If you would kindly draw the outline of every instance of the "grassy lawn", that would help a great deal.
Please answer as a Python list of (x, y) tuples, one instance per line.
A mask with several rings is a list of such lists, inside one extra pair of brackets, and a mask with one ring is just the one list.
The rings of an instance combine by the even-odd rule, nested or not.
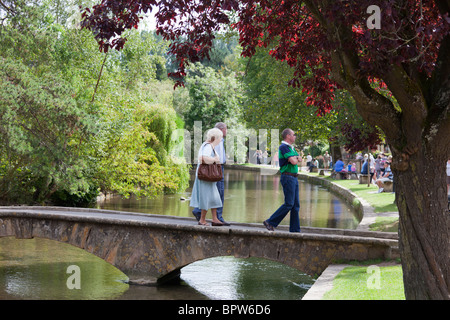
[(335, 183), (340, 185), (350, 190), (355, 193), (359, 197), (365, 199), (375, 210), (375, 212), (383, 212), (398, 211), (397, 207), (394, 202), (396, 196), (392, 193), (378, 193), (378, 187), (372, 184), (369, 187), (365, 184), (359, 184), (358, 180), (335, 180), (328, 177), (327, 179), (331, 180)]
[(375, 223), (369, 226), (371, 231), (394, 232), (398, 232), (399, 219), (395, 217), (377, 217)]
[(323, 299), (328, 300), (405, 300), (401, 266), (351, 266), (344, 269), (337, 275), (333, 282), (333, 288), (324, 295)]

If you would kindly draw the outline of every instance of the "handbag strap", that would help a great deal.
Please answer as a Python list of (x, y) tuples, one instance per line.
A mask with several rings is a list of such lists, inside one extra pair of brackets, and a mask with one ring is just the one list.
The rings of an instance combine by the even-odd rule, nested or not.
[[(215, 150), (214, 145), (213, 147), (212, 143), (207, 142), (203, 143), (202, 147), (202, 151), (203, 149), (206, 144), (210, 144), (215, 154), (218, 155), (218, 154)], [(202, 157), (202, 164), (206, 164), (203, 159), (203, 154)]]

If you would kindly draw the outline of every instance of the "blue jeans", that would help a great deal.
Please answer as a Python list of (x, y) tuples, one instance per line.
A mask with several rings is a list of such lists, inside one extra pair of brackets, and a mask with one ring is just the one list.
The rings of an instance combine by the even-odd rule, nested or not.
[(300, 207), (299, 198), (299, 189), (298, 178), (291, 176), (282, 174), (280, 180), (281, 185), (282, 185), (285, 198), (284, 204), (279, 207), (271, 216), (267, 221), (271, 226), (276, 227), (279, 225), (286, 215), (290, 212), (290, 221), (289, 232), (300, 232), (300, 228), (299, 211)]
[[(224, 167), (222, 164), (222, 180), (221, 180), (216, 183), (219, 194), (222, 201), (222, 206), (224, 203)], [(223, 206), (219, 208), (217, 208), (217, 217), (219, 221), (225, 222), (222, 216), (223, 210)], [(199, 219), (201, 214), (201, 210), (199, 208), (195, 208), (192, 212), (194, 216), (198, 219)]]

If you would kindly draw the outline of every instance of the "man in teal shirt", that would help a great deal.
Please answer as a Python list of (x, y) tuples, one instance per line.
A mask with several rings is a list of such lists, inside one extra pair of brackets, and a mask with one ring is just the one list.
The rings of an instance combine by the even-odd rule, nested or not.
[(269, 231), (273, 231), (279, 224), (290, 210), (290, 221), (289, 232), (300, 232), (299, 210), (300, 206), (299, 199), (298, 169), (298, 164), (301, 160), (297, 152), (292, 145), (295, 141), (295, 136), (294, 131), (288, 128), (282, 131), (282, 138), (283, 140), (279, 148), (279, 160), (281, 176), (280, 181), (281, 185), (282, 185), (285, 198), (285, 202), (271, 215), (271, 217), (263, 222), (265, 226)]

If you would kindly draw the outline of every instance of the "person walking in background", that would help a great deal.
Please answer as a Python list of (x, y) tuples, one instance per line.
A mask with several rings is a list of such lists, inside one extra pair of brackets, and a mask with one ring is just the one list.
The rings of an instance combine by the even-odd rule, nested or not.
[(215, 147), (219, 144), (223, 136), (222, 131), (214, 127), (207, 132), (207, 140), (202, 145), (198, 153), (198, 162), (197, 169), (190, 202), (190, 206), (201, 210), (200, 217), (198, 221), (199, 225), (207, 226), (206, 218), (206, 214), (209, 209), (211, 209), (212, 215), (212, 226), (223, 226), (222, 222), (217, 217), (217, 209), (223, 206), (218, 189), (217, 188), (216, 182), (211, 182), (198, 179), (198, 169), (203, 160), (207, 164), (219, 163), (220, 159), (219, 154), (215, 151)]
[(328, 151), (326, 151), (323, 157), (324, 157), (324, 167), (325, 169), (329, 169), (330, 166), (330, 162), (331, 158), (329, 154), (328, 155)]
[(306, 158), (306, 163), (307, 167), (310, 167), (312, 159), (312, 158), (311, 154), (308, 154)]
[(280, 182), (283, 188), (285, 198), (285, 202), (268, 219), (263, 222), (264, 226), (270, 231), (274, 231), (274, 230), (290, 211), (290, 221), (289, 232), (300, 232), (300, 227), (299, 212), (300, 206), (299, 197), (298, 168), (298, 164), (301, 160), (297, 152), (292, 145), (295, 141), (295, 136), (294, 131), (288, 128), (282, 131), (282, 138), (283, 140), (279, 148), (279, 157), (281, 177)]
[(273, 153), (271, 163), (273, 167), (278, 167), (279, 163), (278, 152), (274, 152), (274, 155)]
[(267, 150), (265, 150), (262, 155), (263, 159), (264, 166), (265, 165), (267, 165), (268, 161), (268, 154)]
[[(222, 122), (217, 122), (215, 128), (219, 129), (222, 133), (222, 137), (215, 149), (220, 158), (220, 162), (222, 165), (222, 179), (216, 183), (217, 187), (222, 203), (221, 207), (217, 208), (216, 212), (218, 220), (221, 221), (224, 226), (228, 226), (231, 224), (224, 220), (223, 215), (224, 193), (224, 165), (227, 159), (225, 149), (225, 138), (227, 134), (227, 128), (226, 124)], [(195, 217), (199, 222), (201, 215), (201, 211), (199, 208), (195, 208), (192, 212)]]
[(377, 158), (375, 160), (375, 180), (379, 178), (381, 174), (382, 161), (381, 154), (378, 154)]

